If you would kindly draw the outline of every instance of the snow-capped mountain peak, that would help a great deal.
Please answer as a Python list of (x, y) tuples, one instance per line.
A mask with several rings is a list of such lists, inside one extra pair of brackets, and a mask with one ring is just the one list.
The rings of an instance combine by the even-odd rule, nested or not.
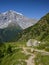
[(13, 13), (14, 14), (15, 13), (20, 15), (24, 15), (20, 13), (15, 11), (9, 10), (9, 11), (2, 13), (4, 14), (9, 13)]
[(25, 29), (35, 24), (37, 21), (33, 19), (30, 19), (26, 17), (22, 14), (15, 11), (10, 10), (6, 12), (0, 14), (0, 28), (4, 28), (9, 26), (9, 24), (14, 23), (12, 24), (16, 24), (16, 26), (19, 26), (23, 29)]

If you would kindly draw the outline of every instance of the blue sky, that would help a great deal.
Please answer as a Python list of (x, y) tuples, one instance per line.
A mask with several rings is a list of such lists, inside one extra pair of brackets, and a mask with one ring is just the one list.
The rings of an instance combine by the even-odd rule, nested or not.
[(18, 12), (22, 13), (26, 16), (30, 18), (34, 18), (39, 19), (47, 13), (49, 12), (49, 0), (0, 0), (0, 12), (4, 12), (10, 10), (14, 10)]

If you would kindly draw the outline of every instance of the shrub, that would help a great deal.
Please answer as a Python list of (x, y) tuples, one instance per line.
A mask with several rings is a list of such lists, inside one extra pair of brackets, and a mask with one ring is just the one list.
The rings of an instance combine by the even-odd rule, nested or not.
[(7, 53), (10, 54), (12, 53), (12, 47), (9, 45), (7, 49)]

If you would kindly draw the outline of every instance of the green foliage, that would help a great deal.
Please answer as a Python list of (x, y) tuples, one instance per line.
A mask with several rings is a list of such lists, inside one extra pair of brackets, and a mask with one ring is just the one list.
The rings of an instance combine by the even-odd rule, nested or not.
[(39, 52), (36, 56), (35, 61), (35, 65), (48, 65), (49, 63), (49, 55), (43, 55), (40, 53)]
[(10, 28), (8, 28), (0, 29), (0, 35), (1, 37), (4, 42), (8, 42), (12, 41), (15, 42), (13, 41), (18, 41), (18, 40), (21, 36), (21, 34), (22, 30), (18, 28), (14, 27)]
[[(8, 42), (10, 43), (5, 43), (6, 49), (5, 47), (5, 52), (4, 50), (4, 46), (3, 48), (1, 47), (0, 49), (2, 53), (3, 50), (4, 52), (3, 51), (4, 56), (1, 58), (0, 59), (0, 65), (12, 65), (10, 64), (15, 65), (19, 65), (17, 64), (23, 65), (27, 65), (25, 61), (27, 58), (28, 60), (29, 55), (27, 55), (21, 52), (22, 51), (24, 50), (19, 46), (22, 45), (20, 46), (24, 46), (26, 45), (22, 42)], [(2, 55), (1, 54), (1, 56), (2, 56)]]
[(43, 44), (39, 44), (41, 45), (37, 46), (38, 49), (45, 49), (45, 45)]
[(45, 41), (46, 42), (40, 42), (42, 43), (38, 45), (40, 46), (36, 46), (37, 49), (44, 49), (44, 50), (49, 52), (49, 42)]
[(4, 45), (3, 41), (0, 37), (0, 48), (3, 44)]
[(12, 47), (9, 45), (7, 49), (7, 53), (10, 54), (12, 53)]
[(0, 50), (0, 58), (4, 57), (4, 54), (2, 50)]
[(45, 50), (49, 52), (49, 47), (46, 47)]
[(23, 31), (22, 35), (21, 40), (27, 40), (31, 38), (37, 39), (42, 41), (43, 40), (48, 40), (46, 38), (49, 34), (49, 13), (47, 14), (38, 21), (35, 25), (28, 28)]

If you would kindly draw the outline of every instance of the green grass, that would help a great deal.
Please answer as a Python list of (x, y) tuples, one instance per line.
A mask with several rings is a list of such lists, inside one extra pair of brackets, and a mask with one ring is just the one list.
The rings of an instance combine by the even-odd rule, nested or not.
[(49, 65), (49, 55), (43, 55), (40, 53), (39, 52), (36, 56), (35, 61), (35, 65)]
[(9, 42), (5, 43), (8, 47), (9, 43), (12, 47), (17, 47), (26, 46), (26, 42), (22, 41), (24, 42), (21, 41), (17, 41), (19, 42)]
[[(0, 65), (27, 65), (25, 61), (26, 60), (31, 56), (29, 55), (25, 55), (24, 53), (20, 52), (24, 50), (20, 47), (24, 47), (22, 46), (27, 47), (26, 44), (26, 42), (9, 42), (7, 43), (3, 43), (5, 44), (1, 46), (0, 49), (4, 55), (4, 56), (0, 58)], [(49, 63), (49, 56), (47, 55), (41, 55), (41, 53), (37, 53), (36, 56), (35, 61), (35, 65), (40, 65), (38, 64), (44, 65), (48, 65)], [(43, 44), (38, 45), (40, 46), (35, 48), (40, 49), (45, 49), (47, 52), (47, 48), (45, 47), (49, 47), (49, 43), (47, 42), (46, 41), (44, 45), (42, 41), (41, 43)], [(9, 45), (10, 45), (12, 49), (12, 53), (7, 53), (7, 50)], [(26, 50), (31, 53), (31, 50), (29, 49)], [(31, 48), (32, 48), (32, 47), (31, 46)]]
[(37, 46), (32, 47), (34, 48), (38, 48), (36, 49), (44, 50), (49, 52), (49, 42), (45, 41), (46, 42), (42, 42)]
[[(26, 46), (25, 42), (10, 42), (8, 43), (4, 43), (4, 44), (1, 48), (0, 46), (0, 51), (1, 49), (4, 53), (3, 54), (5, 53), (4, 57), (0, 58), (0, 62), (1, 60), (0, 65), (20, 65), (18, 64), (22, 65), (26, 65), (26, 64), (25, 60), (29, 58), (30, 55), (26, 55), (20, 51), (24, 50), (20, 47)], [(9, 45), (10, 45), (12, 49), (12, 53), (8, 54), (7, 51), (7, 49)], [(5, 52), (4, 50), (5, 48)], [(5, 47), (4, 48), (4, 46), (5, 46)], [(17, 49), (17, 47), (18, 47), (18, 48)]]
[(17, 63), (17, 64), (20, 63), (19, 59), (21, 59), (23, 63), (23, 60), (27, 59), (29, 57), (24, 54), (19, 52), (17, 52), (11, 55), (8, 55), (4, 57), (1, 63), (1, 65), (9, 65)]

